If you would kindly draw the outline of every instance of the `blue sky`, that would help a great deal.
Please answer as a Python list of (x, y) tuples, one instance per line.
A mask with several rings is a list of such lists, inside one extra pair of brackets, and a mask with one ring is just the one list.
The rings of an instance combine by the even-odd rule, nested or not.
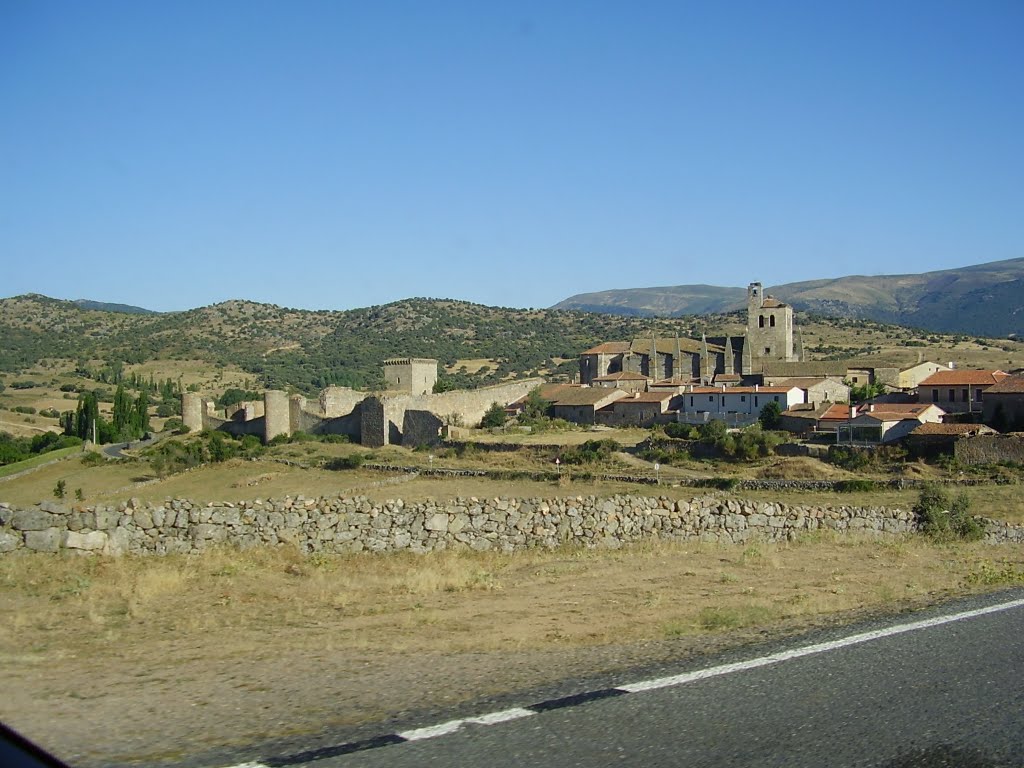
[(159, 310), (186, 309), (236, 297), (311, 309), (345, 309), (418, 296), (447, 297), (503, 306), (542, 307), (583, 291), (695, 283), (738, 286), (864, 274), (917, 272), (1024, 256), (1024, 4), (1018, 0), (862, 2), (310, 2), (65, 2), (0, 0), (0, 297), (29, 292), (136, 304)]

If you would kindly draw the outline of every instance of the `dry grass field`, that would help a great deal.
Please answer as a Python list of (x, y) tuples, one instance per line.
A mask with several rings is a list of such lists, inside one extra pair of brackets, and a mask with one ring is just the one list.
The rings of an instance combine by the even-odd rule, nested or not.
[(0, 717), (79, 765), (98, 765), (128, 756), (149, 763), (178, 756), (181, 745), (245, 743), (268, 735), (351, 727), (430, 706), (455, 707), (466, 701), (546, 684), (573, 675), (606, 674), (881, 611), (906, 609), (958, 593), (1019, 583), (1024, 573), (1024, 555), (1019, 548), (967, 545), (938, 547), (915, 538), (885, 542), (818, 536), (785, 545), (755, 544), (741, 548), (695, 544), (645, 544), (614, 551), (565, 550), (504, 555), (461, 552), (426, 555), (303, 557), (293, 550), (215, 551), (196, 557), (99, 559), (0, 557)]

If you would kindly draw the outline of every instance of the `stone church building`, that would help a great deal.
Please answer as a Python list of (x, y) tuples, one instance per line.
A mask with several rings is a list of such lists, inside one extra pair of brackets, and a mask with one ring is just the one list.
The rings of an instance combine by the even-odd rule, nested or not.
[(631, 342), (606, 342), (580, 354), (580, 384), (600, 386), (612, 381), (616, 374), (627, 373), (642, 375), (653, 381), (679, 384), (737, 382), (741, 377), (761, 374), (765, 363), (802, 361), (802, 348), (794, 332), (793, 308), (764, 293), (761, 283), (753, 282), (747, 288), (747, 325), (745, 334), (733, 336), (690, 338), (661, 338), (637, 339)]

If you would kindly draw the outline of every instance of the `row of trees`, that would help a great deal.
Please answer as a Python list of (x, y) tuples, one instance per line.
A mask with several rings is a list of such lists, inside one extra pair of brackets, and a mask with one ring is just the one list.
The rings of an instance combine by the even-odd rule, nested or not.
[(64, 434), (99, 443), (119, 442), (139, 438), (150, 430), (149, 413), (149, 398), (147, 392), (143, 390), (134, 400), (121, 384), (115, 393), (111, 421), (104, 420), (99, 410), (99, 401), (96, 392), (85, 392), (80, 395), (76, 410), (63, 412), (59, 419)]
[(21, 461), (39, 454), (75, 445), (81, 442), (76, 438), (58, 435), (52, 432), (44, 432), (30, 437), (16, 437), (5, 432), (0, 432), (0, 466)]

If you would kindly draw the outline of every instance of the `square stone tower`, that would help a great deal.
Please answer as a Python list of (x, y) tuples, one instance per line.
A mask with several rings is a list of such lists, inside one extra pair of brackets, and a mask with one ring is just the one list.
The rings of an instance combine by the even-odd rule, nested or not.
[(416, 395), (431, 394), (438, 377), (437, 359), (401, 358), (392, 358), (384, 361), (383, 366), (384, 375), (388, 390)]
[(750, 348), (750, 355), (756, 369), (760, 370), (759, 362), (770, 361), (778, 361), (793, 362), (799, 360), (794, 352), (793, 334), (794, 326), (792, 307), (764, 294), (761, 283), (753, 282), (748, 285), (748, 310), (746, 343)]

